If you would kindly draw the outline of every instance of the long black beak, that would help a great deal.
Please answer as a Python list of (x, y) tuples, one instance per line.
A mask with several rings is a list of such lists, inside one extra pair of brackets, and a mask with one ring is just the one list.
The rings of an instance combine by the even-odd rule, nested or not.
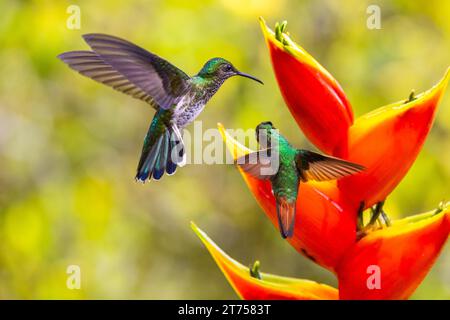
[(262, 84), (265, 84), (262, 81), (255, 77), (245, 73), (239, 71), (235, 74), (237, 75), (251, 79)]

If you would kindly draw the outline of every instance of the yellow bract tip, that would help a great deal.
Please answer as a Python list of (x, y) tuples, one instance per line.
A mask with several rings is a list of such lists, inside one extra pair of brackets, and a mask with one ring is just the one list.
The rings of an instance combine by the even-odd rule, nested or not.
[(270, 297), (275, 297), (289, 299), (297, 299), (301, 300), (306, 299), (338, 299), (338, 293), (336, 289), (326, 285), (307, 280), (282, 277), (265, 273), (260, 273), (262, 280), (258, 279), (251, 276), (249, 268), (236, 261), (227, 254), (204, 232), (191, 221), (191, 227), (203, 243), (222, 272), (230, 284), (241, 299), (258, 299)]
[(253, 152), (254, 151), (250, 149), (241, 144), (228, 133), (225, 128), (221, 123), (216, 124), (220, 133), (226, 145), (234, 160), (249, 153)]

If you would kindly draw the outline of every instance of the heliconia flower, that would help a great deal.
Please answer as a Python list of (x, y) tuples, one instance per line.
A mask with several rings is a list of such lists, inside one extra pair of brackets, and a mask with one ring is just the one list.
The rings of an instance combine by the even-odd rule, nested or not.
[[(296, 208), (297, 213), (293, 236), (286, 239), (300, 253), (337, 275), (341, 299), (405, 299), (411, 295), (426, 275), (439, 254), (449, 235), (450, 213), (448, 208), (441, 208), (439, 213), (428, 213), (400, 220), (381, 230), (370, 230), (361, 238), (356, 234), (358, 209), (362, 203), (365, 209), (380, 201), (384, 201), (405, 175), (415, 160), (431, 128), (438, 104), (446, 88), (450, 75), (449, 69), (441, 81), (429, 90), (416, 96), (412, 93), (408, 99), (380, 108), (354, 120), (350, 104), (334, 78), (302, 48), (293, 42), (285, 32), (286, 23), (277, 25), (274, 33), (260, 20), (269, 49), (276, 78), (285, 101), (304, 134), (320, 149), (324, 152), (364, 166), (363, 172), (335, 181), (301, 183)], [(259, 204), (274, 225), (278, 226), (274, 195), (269, 181), (253, 177), (239, 168), (240, 173)], [(219, 130), (234, 160), (253, 151), (240, 144), (219, 124)], [(379, 271), (379, 277), (370, 273)]]
[(409, 102), (401, 101), (392, 104), (375, 110), (357, 119), (349, 131), (348, 154), (346, 159), (364, 165), (367, 169), (359, 174), (338, 181), (339, 186), (348, 197), (355, 202), (364, 200), (367, 208), (375, 203), (383, 200), (391, 193), (406, 174), (416, 159), (431, 128), (438, 104), (442, 97), (450, 77), (450, 68), (439, 83), (429, 90), (419, 95), (413, 100)]
[(224, 252), (201, 230), (194, 224), (194, 223), (190, 223), (192, 228), (201, 240), (223, 273), (230, 284), (241, 299), (252, 300), (273, 300), (277, 299), (290, 300), (334, 300), (338, 299), (338, 290), (325, 284), (320, 284), (313, 281), (283, 277), (258, 272), (259, 278), (251, 275), (250, 269), (244, 266), (230, 257)]
[[(329, 98), (329, 92), (334, 90), (341, 93), (332, 96), (342, 96), (340, 89), (330, 75), (314, 59), (282, 32), (283, 27), (278, 27), (278, 37), (262, 23), (263, 29), (271, 52), (274, 69), (284, 97), (292, 113), (307, 136), (315, 143), (322, 136), (325, 142), (334, 140), (340, 122), (345, 122), (347, 139), (338, 139), (330, 149), (319, 143), (315, 144), (324, 151), (367, 167), (364, 172), (332, 182), (314, 182), (302, 183), (300, 187), (294, 236), (288, 240), (297, 250), (328, 269), (333, 271), (344, 253), (354, 243), (356, 236), (356, 216), (360, 202), (365, 201), (365, 209), (379, 201), (384, 200), (401, 180), (413, 163), (430, 129), (438, 103), (442, 96), (450, 76), (449, 71), (436, 86), (408, 101), (402, 101), (376, 110), (359, 118), (353, 124), (349, 104), (340, 104), (342, 97), (334, 103), (327, 102), (326, 106), (320, 104), (312, 106), (308, 103), (302, 103), (303, 90), (307, 92), (314, 90), (308, 87), (316, 83), (316, 97), (319, 101), (322, 95)], [(241, 172), (251, 191), (273, 224), (277, 225), (275, 202), (269, 182), (259, 180)], [(231, 137), (227, 137), (223, 128), (219, 128), (230, 150), (238, 157), (250, 152)], [(294, 81), (295, 74), (301, 74), (302, 68), (310, 68), (314, 66), (316, 79), (300, 78)], [(341, 114), (334, 124), (331, 120), (321, 121), (330, 114)], [(304, 119), (306, 123), (321, 123), (306, 127), (302, 120), (307, 112), (308, 116)], [(290, 61), (291, 66), (283, 67), (286, 61)], [(291, 70), (297, 70), (294, 75)], [(240, 150), (240, 155), (235, 153)]]
[(362, 165), (368, 168), (363, 173), (342, 179), (338, 184), (344, 191), (345, 196), (352, 200), (351, 206), (355, 206), (355, 202), (365, 201), (366, 209), (379, 201), (384, 200), (403, 178), (415, 160), (432, 125), (437, 106), (445, 90), (450, 74), (449, 70), (439, 83), (431, 89), (415, 97), (411, 96), (411, 101), (404, 100), (378, 109), (353, 121), (352, 109), (343, 91), (334, 78), (310, 55), (301, 47), (292, 41), (285, 32), (285, 23), (276, 26), (275, 32), (269, 29), (261, 18), (261, 26), (269, 48), (273, 67), (278, 84), (285, 101), (298, 124), (308, 139), (324, 152)]
[[(302, 201), (297, 201), (297, 215), (293, 237), (286, 240), (300, 253), (339, 276), (339, 270), (344, 270), (344, 266), (350, 265), (349, 254), (355, 247), (370, 251), (373, 247), (361, 245), (366, 243), (368, 235), (359, 241), (356, 238), (356, 214), (357, 208), (349, 207), (346, 200), (342, 195), (342, 190), (338, 188), (336, 182), (307, 182), (300, 185), (299, 197)], [(259, 180), (239, 169), (250, 190), (272, 223), (277, 227), (275, 201), (270, 184), (267, 180)], [(399, 234), (419, 236), (426, 231), (427, 223), (435, 220), (429, 219), (419, 220), (429, 215), (424, 214), (395, 221), (392, 226), (386, 229), (370, 233), (371, 237), (383, 235), (387, 239)], [(432, 218), (442, 217), (443, 224), (434, 237), (422, 238), (423, 244), (414, 243), (412, 239), (405, 242), (414, 244), (419, 252), (423, 247), (435, 248), (433, 259), (436, 258), (442, 245), (440, 235), (447, 239), (449, 232), (450, 209), (446, 209), (443, 213)], [(234, 159), (238, 158), (253, 151), (238, 143), (224, 128), (220, 123), (217, 127)], [(384, 254), (391, 260), (393, 255), (400, 254), (400, 251), (395, 252), (396, 245), (391, 246), (394, 251), (390, 252), (387, 244)], [(426, 273), (434, 261), (430, 258), (425, 260), (429, 263), (422, 271)], [(398, 248), (407, 250), (408, 246), (398, 241)], [(410, 256), (403, 256), (412, 259), (417, 259), (417, 251)], [(415, 230), (415, 233), (407, 233), (406, 230)], [(367, 276), (366, 270), (361, 277)]]
[(224, 252), (202, 231), (195, 224), (191, 223), (192, 228), (202, 241), (234, 290), (241, 299), (253, 300), (258, 299), (308, 300), (325, 299), (329, 300), (344, 299), (408, 299), (424, 278), (442, 249), (450, 233), (450, 208), (445, 208), (440, 213), (430, 212), (395, 221), (391, 227), (374, 231), (356, 243), (348, 252), (337, 269), (337, 274), (339, 282), (339, 292), (333, 287), (307, 280), (283, 277), (262, 273), (256, 270), (256, 274), (251, 275), (253, 271), (234, 260)]
[(274, 71), (282, 95), (294, 118), (309, 140), (325, 153), (342, 157), (346, 153), (348, 130), (353, 122), (353, 113), (349, 102), (340, 86), (327, 70), (302, 48), (294, 43), (284, 31), (286, 22), (276, 26), (276, 34), (266, 26), (264, 20), (260, 18), (261, 26), (269, 48)]
[(339, 282), (339, 291), (340, 299), (408, 299), (425, 277), (447, 241), (450, 231), (450, 208), (444, 208), (439, 214), (434, 211), (410, 217), (393, 222), (393, 225), (387, 228), (373, 231), (359, 241), (349, 250), (336, 269)]

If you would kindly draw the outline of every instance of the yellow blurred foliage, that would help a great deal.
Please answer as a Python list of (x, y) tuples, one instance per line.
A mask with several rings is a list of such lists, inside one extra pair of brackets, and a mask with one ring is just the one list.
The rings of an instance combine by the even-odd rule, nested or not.
[[(347, 94), (357, 115), (407, 97), (411, 89), (421, 92), (436, 82), (449, 65), (450, 39), (449, 1), (377, 0), (381, 10), (381, 30), (368, 30), (366, 26), (368, 0), (274, 1), (270, 0), (118, 1), (36, 1), (0, 1), (0, 183), (0, 298), (68, 298), (207, 299), (236, 298), (234, 293), (190, 230), (189, 221), (194, 220), (238, 260), (247, 263), (259, 259), (264, 272), (309, 279), (336, 286), (334, 277), (297, 254), (278, 234), (259, 208), (233, 165), (187, 165), (171, 177), (141, 185), (133, 180), (144, 136), (154, 111), (149, 106), (76, 74), (55, 58), (64, 51), (88, 49), (80, 35), (99, 31), (124, 37), (166, 58), (190, 74), (195, 74), (209, 57), (222, 56), (231, 61), (240, 69), (264, 80), (265, 87), (237, 78), (228, 81), (212, 100), (200, 117), (204, 128), (215, 128), (220, 121), (228, 128), (253, 128), (261, 121), (272, 120), (293, 144), (312, 148), (296, 125), (282, 99), (271, 69), (270, 60), (257, 20), (262, 14), (271, 26), (277, 21), (288, 20), (288, 31), (337, 78)], [(428, 211), (450, 195), (450, 96), (447, 92), (440, 105), (435, 124), (420, 156), (405, 179), (386, 201), (385, 210), (394, 217)], [(450, 254), (447, 248), (414, 296), (420, 298), (450, 299)], [(68, 265), (78, 265), (81, 271), (81, 290), (66, 287)], [(80, 29), (67, 29), (68, 5), (80, 6)]]

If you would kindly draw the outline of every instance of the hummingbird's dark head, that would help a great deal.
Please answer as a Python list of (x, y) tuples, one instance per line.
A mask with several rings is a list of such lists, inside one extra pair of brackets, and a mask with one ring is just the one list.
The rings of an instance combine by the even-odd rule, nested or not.
[(272, 130), (276, 130), (276, 129), (270, 121), (266, 121), (259, 124), (258, 124), (255, 130), (256, 136), (256, 138), (259, 144), (265, 144), (266, 147), (269, 147), (271, 142)]
[(234, 67), (230, 62), (222, 58), (213, 58), (208, 60), (200, 71), (198, 75), (204, 78), (217, 79), (224, 81), (229, 78), (236, 75), (249, 78), (262, 84), (262, 81), (248, 74), (241, 72)]

